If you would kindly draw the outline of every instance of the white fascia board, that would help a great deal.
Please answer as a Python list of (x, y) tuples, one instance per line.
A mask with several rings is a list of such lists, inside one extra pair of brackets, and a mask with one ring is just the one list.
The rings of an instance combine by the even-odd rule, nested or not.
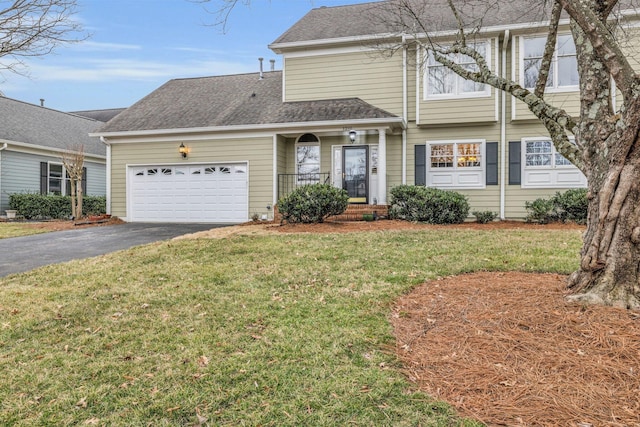
[[(129, 142), (142, 142), (143, 137), (158, 141), (163, 139), (174, 140), (177, 135), (182, 139), (188, 138), (192, 140), (201, 139), (216, 139), (246, 137), (269, 137), (278, 133), (299, 131), (308, 132), (311, 128), (320, 130), (327, 129), (343, 129), (343, 128), (392, 126), (406, 128), (406, 124), (401, 117), (393, 118), (362, 119), (352, 120), (339, 120), (312, 122), (302, 122), (275, 124), (249, 125), (196, 128), (163, 129), (151, 130), (93, 133), (89, 135), (108, 139), (109, 143), (125, 142), (124, 138), (132, 141)], [(123, 140), (114, 140), (113, 138), (123, 138)]]
[[(51, 153), (59, 156), (63, 153), (74, 153), (74, 151), (70, 150), (27, 143), (2, 139), (0, 139), (0, 144), (7, 144), (10, 151), (22, 152), (32, 154), (41, 154), (42, 152)], [(106, 160), (106, 156), (98, 155), (85, 152), (84, 155), (85, 159), (92, 159), (101, 161), (103, 164)]]
[(284, 50), (322, 46), (327, 45), (360, 43), (395, 38), (401, 39), (403, 35), (395, 33), (381, 33), (383, 34), (364, 35), (344, 37), (325, 39), (320, 39), (282, 43), (274, 43), (267, 45), (271, 50), (278, 54), (282, 54)]

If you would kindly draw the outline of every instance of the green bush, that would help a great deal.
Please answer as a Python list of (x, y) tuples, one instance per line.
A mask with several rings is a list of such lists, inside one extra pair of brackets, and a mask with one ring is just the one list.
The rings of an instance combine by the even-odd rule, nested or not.
[(425, 222), (435, 224), (454, 224), (464, 222), (469, 212), (469, 205), (466, 196), (456, 192), (442, 190), (420, 186), (401, 185), (391, 189), (390, 207), (389, 214), (391, 218), (417, 222)]
[[(9, 196), (9, 202), (10, 208), (18, 211), (18, 214), (27, 219), (34, 220), (57, 219), (67, 219), (71, 217), (71, 196), (47, 195), (43, 195), (35, 193), (16, 193)], [(103, 196), (83, 196), (83, 212), (87, 215), (101, 214), (106, 212), (106, 198)]]
[(485, 224), (494, 221), (497, 217), (497, 213), (492, 211), (475, 211), (471, 213), (476, 217), (476, 221), (479, 223)]
[(534, 222), (544, 224), (551, 222), (575, 222), (579, 224), (585, 224), (587, 220), (588, 204), (586, 189), (572, 189), (563, 193), (558, 192), (553, 196), (549, 198), (541, 198), (537, 199), (532, 202), (525, 202), (525, 207), (528, 213), (525, 219), (528, 222)]
[(334, 187), (328, 184), (307, 184), (297, 188), (288, 195), (278, 201), (278, 209), (282, 216), (283, 221), (294, 223), (321, 223), (329, 216), (342, 214), (347, 209), (349, 196), (345, 190)]

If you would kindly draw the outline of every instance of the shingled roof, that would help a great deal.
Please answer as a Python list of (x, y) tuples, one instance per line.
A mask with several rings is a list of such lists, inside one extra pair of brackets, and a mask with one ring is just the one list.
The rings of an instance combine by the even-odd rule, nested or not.
[(102, 123), (95, 120), (4, 97), (0, 97), (0, 141), (25, 143), (63, 150), (82, 145), (85, 153), (102, 156), (106, 156), (106, 146), (96, 138), (89, 137), (89, 133), (95, 130)]
[(293, 102), (282, 103), (282, 71), (265, 72), (262, 79), (257, 73), (171, 80), (114, 118), (95, 133), (102, 133), (153, 130), (224, 127), (313, 122), (339, 120), (354, 120), (383, 118), (398, 119), (397, 116), (369, 104), (357, 98), (328, 100)]
[(93, 119), (101, 122), (106, 123), (121, 112), (125, 110), (125, 108), (114, 108), (110, 109), (88, 110), (77, 111), (73, 111), (69, 113), (84, 117)]

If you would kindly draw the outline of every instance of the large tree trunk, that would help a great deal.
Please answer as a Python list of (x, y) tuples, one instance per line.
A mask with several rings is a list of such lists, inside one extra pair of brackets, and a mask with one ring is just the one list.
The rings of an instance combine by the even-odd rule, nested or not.
[(597, 178), (590, 182), (589, 191), (589, 218), (581, 255), (580, 269), (572, 274), (569, 281), (569, 288), (574, 292), (568, 299), (590, 303), (598, 303), (632, 309), (640, 309), (640, 188), (640, 155), (637, 144), (627, 144), (618, 140), (619, 146), (634, 146), (627, 156), (623, 166), (611, 168), (600, 186)]

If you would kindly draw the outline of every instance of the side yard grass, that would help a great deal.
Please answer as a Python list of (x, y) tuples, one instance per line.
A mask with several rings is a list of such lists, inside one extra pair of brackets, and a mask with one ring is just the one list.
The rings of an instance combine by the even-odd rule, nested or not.
[(38, 234), (48, 232), (49, 230), (30, 227), (26, 225), (21, 223), (7, 222), (0, 222), (0, 239), (7, 238), (25, 236), (34, 234)]
[(172, 426), (178, 425), (317, 426), (353, 425), (366, 426), (475, 426), (474, 420), (459, 420), (448, 406), (412, 389), (394, 355), (391, 328), (387, 319), (394, 299), (426, 280), (478, 270), (501, 271), (513, 270), (568, 273), (577, 267), (580, 231), (495, 231), (453, 230), (236, 237), (217, 240), (186, 240), (163, 242), (0, 279), (0, 425), (33, 426), (65, 425)]

